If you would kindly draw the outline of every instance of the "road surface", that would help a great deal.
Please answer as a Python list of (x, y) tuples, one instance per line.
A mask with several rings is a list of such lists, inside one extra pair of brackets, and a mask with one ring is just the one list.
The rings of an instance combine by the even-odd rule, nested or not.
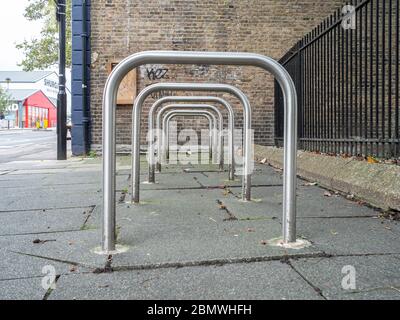
[(56, 160), (56, 131), (54, 130), (41, 131), (29, 130), (0, 130), (0, 163), (5, 163), (13, 161), (40, 160)]

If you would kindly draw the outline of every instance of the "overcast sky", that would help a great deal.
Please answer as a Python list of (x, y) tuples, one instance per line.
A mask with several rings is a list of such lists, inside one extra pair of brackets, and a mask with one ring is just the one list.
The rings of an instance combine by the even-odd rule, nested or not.
[(0, 70), (21, 70), (21, 68), (16, 65), (21, 62), (23, 55), (21, 51), (15, 48), (15, 44), (21, 42), (25, 39), (29, 40), (40, 34), (41, 27), (41, 23), (27, 21), (23, 15), (25, 8), (29, 2), (28, 0), (17, 0), (7, 1), (1, 0), (0, 5)]

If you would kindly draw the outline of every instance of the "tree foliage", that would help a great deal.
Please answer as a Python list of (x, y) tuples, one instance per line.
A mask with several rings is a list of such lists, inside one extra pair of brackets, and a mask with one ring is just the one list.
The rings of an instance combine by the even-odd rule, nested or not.
[(9, 105), (10, 101), (10, 96), (8, 92), (4, 88), (0, 86), (0, 114), (1, 114), (5, 113), (6, 109)]
[[(19, 49), (22, 50), (24, 54), (24, 58), (20, 64), (26, 72), (36, 69), (45, 69), (56, 64), (58, 61), (58, 26), (56, 18), (56, 0), (29, 0), (29, 5), (25, 8), (24, 17), (30, 21), (43, 21), (43, 27), (40, 34), (40, 37), (30, 40), (25, 40), (15, 46)], [(67, 67), (71, 67), (71, 42), (72, 38), (71, 29), (71, 0), (67, 0), (66, 15), (67, 38), (66, 43), (66, 61)]]

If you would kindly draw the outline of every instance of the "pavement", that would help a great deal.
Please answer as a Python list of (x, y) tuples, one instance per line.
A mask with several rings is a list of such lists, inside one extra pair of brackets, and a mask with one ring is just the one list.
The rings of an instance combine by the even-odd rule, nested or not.
[[(321, 186), (349, 194), (376, 207), (386, 211), (392, 210), (395, 214), (399, 214), (400, 210), (400, 165), (400, 160), (392, 159), (381, 159), (369, 158), (368, 160), (362, 157), (351, 157), (339, 155), (331, 155), (299, 150), (297, 154), (297, 173), (300, 177), (317, 182)], [(283, 148), (270, 147), (255, 145), (254, 156), (259, 160), (278, 168), (283, 168)]]
[(0, 131), (0, 163), (5, 163), (20, 160), (48, 160), (56, 158), (56, 134), (55, 129), (40, 130), (28, 129), (4, 129)]
[[(253, 201), (246, 203), (240, 201), (241, 183), (239, 178), (233, 182), (228, 181), (228, 172), (220, 172), (215, 165), (165, 166), (154, 185), (141, 184), (141, 202), (137, 205), (129, 203), (130, 171), (130, 157), (117, 157), (117, 225), (118, 243), (128, 250), (123, 253), (112, 255), (100, 255), (95, 253), (101, 244), (102, 195), (101, 190), (101, 158), (71, 158), (64, 162), (52, 160), (32, 160), (2, 161), (0, 168), (0, 299), (262, 299), (288, 300), (293, 299), (400, 299), (400, 226), (398, 221), (387, 219), (379, 212), (362, 203), (328, 191), (304, 180), (298, 180), (298, 237), (310, 241), (312, 246), (301, 249), (287, 249), (271, 245), (271, 240), (281, 236), (282, 214), (282, 172), (265, 164), (257, 164), (253, 177)], [(144, 157), (141, 162), (141, 182), (146, 181), (147, 166)]]

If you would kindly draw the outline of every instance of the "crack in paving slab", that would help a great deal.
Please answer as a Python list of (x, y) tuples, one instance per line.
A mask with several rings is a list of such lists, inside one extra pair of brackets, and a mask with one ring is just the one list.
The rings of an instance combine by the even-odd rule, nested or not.
[(44, 256), (28, 253), (17, 251), (9, 250), (10, 252), (21, 255), (31, 257), (33, 257), (45, 260), (62, 263), (75, 266), (80, 267), (86, 268), (94, 270), (98, 268), (95, 267), (90, 265), (88, 265), (73, 261), (60, 259)]
[(285, 262), (291, 260), (322, 258), (351, 257), (385, 256), (399, 255), (400, 253), (374, 253), (366, 254), (362, 253), (358, 254), (329, 254), (325, 252), (314, 252), (316, 253), (285, 254), (274, 256), (262, 256), (238, 258), (227, 258), (207, 260), (197, 260), (182, 262), (174, 262), (160, 263), (120, 266), (112, 267), (112, 255), (109, 256), (106, 263), (106, 271), (103, 271), (103, 268), (96, 268), (94, 273), (128, 271), (149, 270), (172, 268), (196, 267), (203, 266), (221, 266), (229, 264), (237, 264), (252, 263), (274, 261), (278, 261)]
[(292, 265), (289, 258), (284, 258), (286, 259), (281, 260), (281, 262), (286, 264), (303, 279), (317, 294), (325, 300), (327, 300), (327, 299), (323, 294), (323, 293), (322, 289), (321, 289), (315, 285), (308, 279), (298, 270)]
[(197, 177), (193, 177), (193, 180), (198, 184), (199, 184), (202, 189), (206, 188), (205, 187), (198, 179)]
[[(80, 229), (81, 230), (85, 230), (85, 229), (87, 226), (87, 224), (94, 211), (96, 207), (96, 205), (92, 205), (88, 211), (87, 214), (86, 218), (83, 224)], [(85, 213), (86, 212), (82, 213), (85, 214)]]
[(224, 222), (229, 221), (237, 221), (238, 219), (227, 207), (221, 200), (217, 199), (216, 201), (219, 206), (219, 209), (225, 211), (227, 215), (227, 217), (223, 219)]
[(308, 258), (328, 258), (332, 256), (324, 252), (317, 252), (315, 253), (293, 254), (286, 255), (270, 256), (244, 257), (246, 258), (227, 258), (208, 260), (203, 260), (180, 262), (157, 263), (151, 264), (144, 264), (128, 266), (120, 266), (112, 267), (112, 263), (111, 265), (112, 271), (126, 271), (149, 270), (157, 269), (174, 268), (192, 267), (205, 266), (221, 266), (229, 264), (256, 263), (255, 262), (279, 261), (286, 257), (293, 259)]

